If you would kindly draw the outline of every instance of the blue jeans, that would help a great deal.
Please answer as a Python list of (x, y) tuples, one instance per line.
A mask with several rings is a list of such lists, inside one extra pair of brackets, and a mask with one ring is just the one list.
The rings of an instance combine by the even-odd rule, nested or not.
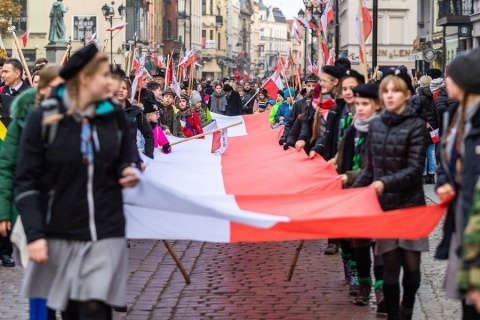
[(423, 176), (427, 175), (427, 170), (429, 174), (435, 174), (436, 170), (435, 148), (435, 144), (429, 144), (427, 148), (427, 152), (426, 159), (423, 172)]

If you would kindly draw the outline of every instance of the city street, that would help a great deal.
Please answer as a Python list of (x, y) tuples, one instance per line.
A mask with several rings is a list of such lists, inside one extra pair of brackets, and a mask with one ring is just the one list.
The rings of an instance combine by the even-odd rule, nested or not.
[[(299, 259), (291, 282), (287, 282), (287, 274), (295, 252), (296, 242), (224, 244), (177, 241), (173, 242), (173, 247), (183, 262), (193, 281), (187, 286), (181, 273), (168, 253), (162, 241), (132, 240), (130, 249), (128, 293), (127, 302), (128, 310), (126, 314), (116, 313), (114, 319), (366, 319), (376, 319), (373, 293), (370, 307), (360, 307), (353, 305), (347, 291), (348, 287), (342, 281), (343, 274), (340, 256), (323, 256), (324, 240), (306, 242)], [(441, 287), (446, 263), (433, 260), (432, 253), (423, 255), (422, 268), (422, 283), (415, 308), (414, 319), (460, 319), (460, 308), (458, 302), (445, 300)], [(28, 319), (28, 301), (20, 296), (20, 288), (23, 271), (19, 266), (12, 268), (0, 268), (0, 292), (1, 319)], [(439, 227), (431, 236), (431, 247), (435, 247), (441, 237)], [(433, 186), (426, 186), (427, 201), (435, 201)]]

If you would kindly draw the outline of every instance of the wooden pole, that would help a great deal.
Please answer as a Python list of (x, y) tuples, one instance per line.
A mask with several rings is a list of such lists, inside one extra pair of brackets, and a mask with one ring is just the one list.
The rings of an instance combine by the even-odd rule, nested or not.
[(170, 66), (171, 55), (167, 55), (167, 65), (165, 77), (166, 81), (165, 80), (164, 91), (169, 85), (168, 83), (167, 85), (168, 75), (168, 74)]
[(176, 253), (173, 249), (171, 245), (168, 241), (164, 240), (162, 240), (169, 253), (172, 257), (180, 270), (185, 280), (187, 285), (191, 283), (189, 275), (183, 265), (181, 261), (178, 257)]
[(65, 63), (67, 59), (70, 54), (71, 50), (71, 45), (70, 43), (67, 47), (67, 49), (61, 61), (60, 65), (63, 66)]
[(304, 240), (300, 240), (297, 245), (295, 255), (290, 268), (288, 275), (288, 281), (291, 281), (299, 256), (300, 253), (302, 248), (305, 241)]
[(22, 63), (28, 79), (30, 86), (33, 84), (31, 75), (22, 50), (20, 46), (19, 42), (16, 36), (15, 32), (12, 32), (15, 43), (20, 56), (21, 60)]
[(359, 4), (360, 6), (359, 8), (360, 12), (359, 13), (361, 32), (361, 47), (363, 48), (362, 52), (363, 64), (363, 68), (365, 83), (369, 82), (368, 81), (368, 72), (367, 67), (366, 52), (365, 37), (364, 22), (363, 9), (362, 4), (362, 0), (359, 0)]
[[(243, 123), (243, 121), (240, 121), (221, 128), (214, 129), (197, 135), (184, 139), (174, 142), (170, 144), (171, 146), (186, 142), (191, 140), (199, 138), (213, 133), (225, 129), (239, 125)], [(157, 148), (160, 149), (161, 149), (161, 147)]]

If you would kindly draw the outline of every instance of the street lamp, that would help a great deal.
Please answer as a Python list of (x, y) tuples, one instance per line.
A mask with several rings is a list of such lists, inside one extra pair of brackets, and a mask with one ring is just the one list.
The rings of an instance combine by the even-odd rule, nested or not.
[[(314, 39), (316, 30), (319, 26), (321, 17), (323, 13), (324, 8), (322, 4), (317, 7), (309, 0), (303, 0), (305, 7), (305, 11), (301, 8), (298, 13), (299, 18), (307, 18), (306, 14), (307, 10), (310, 14), (310, 18), (309, 21), (316, 27), (311, 29), (311, 38), (310, 42), (311, 46), (311, 60), (313, 64), (314, 58), (314, 51), (315, 53), (314, 44)], [(304, 73), (306, 77), (307, 71), (307, 41), (308, 43), (307, 37), (308, 35), (307, 28), (305, 28), (305, 39), (304, 48), (305, 54)]]
[[(115, 14), (115, 8), (114, 10), (113, 6), (116, 3), (113, 1), (111, 2), (112, 6), (110, 6), (106, 4), (103, 5), (101, 9), (103, 16), (104, 14), (105, 20), (110, 22), (110, 61), (112, 65), (113, 63), (113, 21)], [(125, 8), (122, 3), (118, 8), (118, 12), (120, 16), (120, 19), (124, 16), (125, 12)]]

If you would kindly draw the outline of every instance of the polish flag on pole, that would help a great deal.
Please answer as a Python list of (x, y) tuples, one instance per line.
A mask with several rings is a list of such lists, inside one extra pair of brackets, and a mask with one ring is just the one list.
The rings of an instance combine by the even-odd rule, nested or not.
[(22, 37), (22, 40), (24, 48), (26, 47), (29, 39), (30, 33), (30, 29), (27, 29), (29, 30), (25, 32)]
[[(124, 210), (128, 222), (126, 226), (126, 237), (132, 239), (165, 239), (219, 242), (253, 242), (335, 238), (415, 239), (427, 236), (433, 230), (444, 214), (446, 207), (441, 205), (422, 206), (384, 212), (380, 207), (376, 191), (370, 187), (350, 189), (342, 189), (335, 169), (320, 157), (310, 159), (302, 152), (297, 152), (293, 147), (286, 151), (278, 146), (278, 132), (271, 129), (268, 120), (269, 112), (259, 114), (231, 117), (212, 114), (220, 128), (242, 120), (242, 124), (228, 129), (228, 151), (223, 153), (211, 153), (212, 135), (175, 145), (175, 151), (165, 157), (157, 150), (154, 159), (146, 159), (146, 170), (136, 187), (123, 189)], [(279, 188), (279, 176), (281, 183), (289, 188)], [(200, 162), (202, 169), (193, 171)], [(199, 184), (209, 188), (198, 188)]]
[[(135, 75), (135, 77), (132, 83), (131, 96), (130, 98), (132, 102), (133, 101), (135, 97), (136, 91), (137, 93), (137, 88), (141, 88), (142, 84), (143, 76), (144, 72), (146, 72), (145, 65), (145, 54), (142, 54), (138, 60), (137, 64), (138, 63)], [(135, 67), (135, 62), (134, 65)]]
[(277, 77), (277, 72), (276, 72), (272, 74), (272, 76), (264, 83), (263, 87), (268, 93), (270, 97), (276, 97), (278, 91), (283, 89), (284, 87), (281, 75)]
[(311, 22), (306, 20), (307, 19), (294, 17), (295, 20), (301, 25), (308, 29), (315, 29), (316, 25)]
[(181, 89), (176, 76), (175, 71), (172, 67), (171, 78), (170, 87), (172, 90), (176, 92), (177, 95), (180, 99), (181, 93)]
[(164, 62), (165, 64), (164, 57), (163, 55), (158, 55), (155, 59), (155, 64), (158, 69), (159, 67), (159, 69), (164, 67)]
[(302, 39), (300, 34), (299, 32), (293, 23), (292, 24), (292, 33), (293, 37), (297, 40), (299, 44), (301, 43), (301, 39)]
[(124, 22), (122, 23), (121, 23), (110, 28), (106, 29), (106, 31), (111, 32), (118, 30), (120, 30), (124, 28), (128, 23), (129, 22)]
[(88, 42), (88, 44), (92, 43), (96, 43), (98, 42), (97, 33), (95, 32), (91, 37)]
[(360, 5), (359, 11), (356, 16), (355, 30), (355, 34), (359, 43), (359, 50), (361, 62), (364, 64), (366, 63), (365, 58), (366, 51), (365, 44), (366, 41), (372, 31), (373, 27), (373, 22), (371, 17), (365, 0), (359, 0)]
[(221, 154), (223, 154), (226, 150), (228, 146), (228, 129), (226, 128), (221, 130), (220, 130), (213, 133), (211, 153), (215, 153), (217, 152)]
[(334, 10), (330, 0), (329, 0), (327, 4), (321, 17), (320, 22), (321, 22), (316, 34), (317, 36), (323, 31), (325, 35), (329, 23), (334, 19)]
[(244, 80), (250, 80), (250, 76), (248, 72), (245, 70), (244, 69), (244, 73), (243, 76)]

